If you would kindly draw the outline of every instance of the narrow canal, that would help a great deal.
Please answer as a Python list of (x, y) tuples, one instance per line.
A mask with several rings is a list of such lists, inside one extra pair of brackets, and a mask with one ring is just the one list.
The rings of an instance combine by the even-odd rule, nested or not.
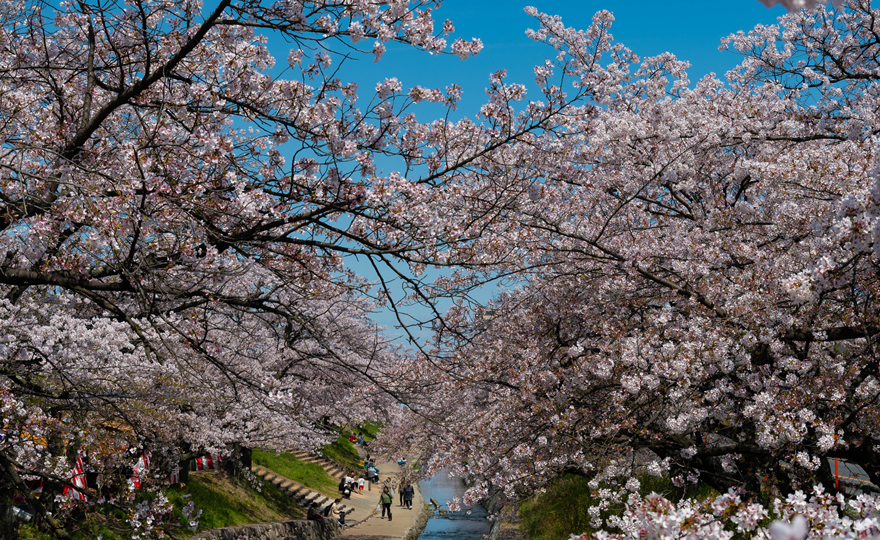
[[(437, 510), (429, 520), (423, 533), (419, 536), (419, 540), (482, 540), (483, 536), (489, 533), (492, 523), (486, 519), (486, 511), (481, 505), (470, 509), (469, 514), (466, 508), (454, 513), (449, 511), (442, 515)], [(440, 509), (447, 509), (446, 502), (457, 496), (461, 497), (465, 490), (460, 478), (450, 478), (446, 473), (442, 471), (430, 479), (419, 483), (421, 493), (426, 503), (433, 497), (440, 505)]]

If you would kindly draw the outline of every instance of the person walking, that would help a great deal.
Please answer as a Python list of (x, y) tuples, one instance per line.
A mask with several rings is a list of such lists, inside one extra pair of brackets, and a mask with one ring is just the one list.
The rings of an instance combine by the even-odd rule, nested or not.
[(379, 500), (382, 508), (382, 518), (384, 519), (386, 511), (388, 515), (388, 520), (391, 521), (392, 519), (391, 506), (393, 499), (388, 486), (385, 486)]
[(414, 495), (414, 489), (410, 482), (407, 482), (406, 486), (401, 490), (401, 493), (404, 501), (404, 505), (409, 509), (411, 509)]

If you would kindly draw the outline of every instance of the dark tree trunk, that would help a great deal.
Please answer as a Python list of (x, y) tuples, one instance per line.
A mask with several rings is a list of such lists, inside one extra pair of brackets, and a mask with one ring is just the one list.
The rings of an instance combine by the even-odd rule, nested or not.
[[(54, 518), (47, 512), (45, 508), (33, 494), (19, 475), (13, 461), (0, 451), (0, 498), (0, 536), (0, 540), (17, 539), (17, 534), (14, 521), (7, 521), (13, 511), (12, 504), (14, 492), (17, 488), (26, 501), (36, 512), (40, 514), (55, 537), (61, 540), (71, 540), (70, 536), (62, 529)], [(13, 536), (3, 536), (9, 534)]]
[(501, 514), (504, 505), (498, 502), (497, 494), (491, 497), (484, 505), (488, 513), (495, 515), (488, 537), (488, 540), (498, 540), (500, 530), (502, 523)]
[(250, 470), (252, 466), (252, 448), (241, 447), (241, 463), (244, 469)]
[(232, 476), (241, 476), (243, 470), (250, 470), (252, 462), (251, 456), (252, 454), (252, 449), (244, 447), (237, 443), (227, 445), (228, 452), (228, 456), (224, 456), (223, 465), (223, 469)]
[(188, 477), (190, 470), (190, 464), (191, 460), (187, 458), (188, 459), (181, 460), (178, 464), (180, 468), (179, 475), (180, 483), (184, 484), (188, 481)]
[(15, 491), (15, 485), (12, 478), (0, 470), (0, 540), (18, 540), (17, 524), (14, 516), (12, 503)]

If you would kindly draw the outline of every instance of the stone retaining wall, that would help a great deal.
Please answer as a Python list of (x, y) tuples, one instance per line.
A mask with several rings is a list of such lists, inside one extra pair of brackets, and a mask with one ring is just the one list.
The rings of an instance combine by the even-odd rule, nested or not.
[(432, 508), (422, 502), (421, 507), (421, 511), (412, 527), (409, 528), (405, 531), (403, 540), (416, 540), (424, 530), (429, 519), (433, 514)]
[(334, 520), (326, 519), (325, 523), (327, 528), (327, 532), (322, 532), (319, 523), (315, 521), (303, 520), (258, 524), (251, 524), (204, 531), (193, 536), (188, 540), (324, 540), (330, 540), (339, 534), (343, 529)]

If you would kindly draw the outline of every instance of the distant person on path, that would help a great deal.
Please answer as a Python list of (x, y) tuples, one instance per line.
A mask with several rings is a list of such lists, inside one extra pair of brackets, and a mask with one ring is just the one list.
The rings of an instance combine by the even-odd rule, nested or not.
[(410, 482), (407, 482), (406, 486), (401, 490), (401, 493), (403, 498), (404, 504), (407, 508), (411, 509), (414, 495), (414, 489)]
[(357, 439), (357, 444), (363, 446), (365, 445), (365, 442), (362, 434), (358, 434)]
[(384, 481), (389, 488), (389, 492), (393, 501), (393, 496), (395, 492), (396, 487), (394, 479), (390, 478), (386, 478), (386, 480)]
[(358, 480), (358, 488), (360, 493), (364, 493), (365, 483), (366, 483), (364, 478), (360, 477)]
[(382, 518), (384, 519), (386, 511), (388, 515), (388, 520), (392, 521), (391, 506), (393, 500), (388, 486), (386, 485), (384, 488), (379, 500), (382, 508)]

